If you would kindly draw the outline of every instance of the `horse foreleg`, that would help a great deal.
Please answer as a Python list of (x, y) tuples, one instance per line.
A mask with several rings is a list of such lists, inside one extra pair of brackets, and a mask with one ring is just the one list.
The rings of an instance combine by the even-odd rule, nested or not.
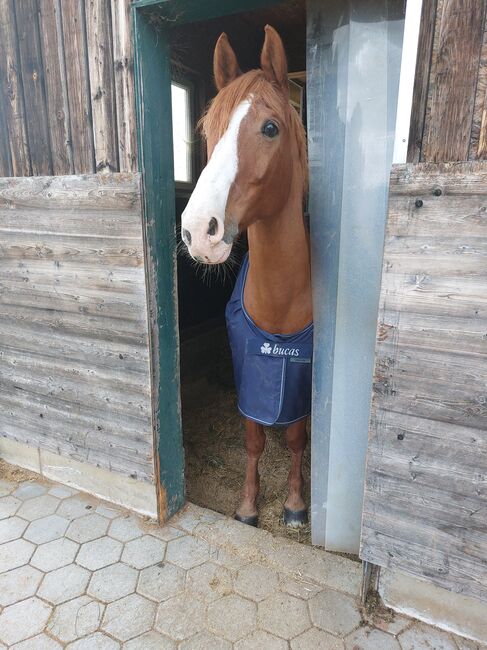
[(241, 502), (236, 512), (235, 519), (256, 527), (258, 521), (257, 510), (257, 501), (259, 490), (259, 477), (258, 466), (259, 460), (264, 450), (266, 437), (263, 426), (247, 418), (245, 432), (245, 443), (247, 454), (247, 458), (246, 473)]
[(294, 526), (299, 526), (308, 522), (306, 505), (302, 493), (303, 488), (302, 461), (307, 442), (306, 418), (287, 426), (286, 439), (291, 456), (291, 467), (288, 480), (289, 490), (287, 499), (284, 506), (284, 521), (287, 525)]

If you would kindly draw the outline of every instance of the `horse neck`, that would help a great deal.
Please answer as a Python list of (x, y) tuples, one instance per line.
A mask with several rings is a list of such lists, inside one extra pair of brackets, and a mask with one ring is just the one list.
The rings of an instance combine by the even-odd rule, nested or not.
[(309, 235), (305, 224), (302, 205), (302, 193), (299, 183), (293, 183), (289, 201), (281, 212), (273, 218), (260, 220), (248, 227), (249, 257), (249, 270), (245, 290), (244, 299), (246, 308), (258, 326), (267, 331), (275, 333), (291, 333), (303, 328), (312, 320)]

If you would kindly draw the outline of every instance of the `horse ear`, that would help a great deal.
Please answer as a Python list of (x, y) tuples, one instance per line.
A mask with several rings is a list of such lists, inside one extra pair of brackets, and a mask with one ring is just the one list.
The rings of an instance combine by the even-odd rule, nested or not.
[(266, 25), (265, 30), (265, 39), (261, 55), (261, 66), (267, 80), (278, 85), (287, 98), (289, 91), (287, 60), (283, 44), (279, 35), (273, 27)]
[(215, 46), (213, 67), (216, 86), (219, 91), (236, 78), (242, 74), (238, 64), (236, 56), (229, 42), (226, 34), (222, 32)]

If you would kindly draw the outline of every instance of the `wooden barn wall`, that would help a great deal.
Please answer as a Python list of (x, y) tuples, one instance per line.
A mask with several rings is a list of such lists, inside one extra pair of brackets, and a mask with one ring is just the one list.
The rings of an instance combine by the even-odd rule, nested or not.
[(423, 163), (394, 166), (391, 177), (389, 215), (387, 224), (377, 336), (376, 357), (362, 529), (361, 557), (375, 564), (410, 572), (447, 589), (487, 601), (487, 348), (486, 343), (487, 321), (487, 162), (445, 163)]
[(423, 0), (422, 16), (408, 151), (408, 162), (435, 162), (487, 159), (487, 29), (486, 14), (487, 0)]
[(98, 172), (136, 172), (136, 140), (133, 68), (130, 16), (130, 0), (0, 0), (0, 139), (0, 176), (14, 176), (84, 174)]
[(117, 173), (78, 176), (0, 179), (0, 436), (148, 482), (154, 482), (148, 332), (139, 174)]

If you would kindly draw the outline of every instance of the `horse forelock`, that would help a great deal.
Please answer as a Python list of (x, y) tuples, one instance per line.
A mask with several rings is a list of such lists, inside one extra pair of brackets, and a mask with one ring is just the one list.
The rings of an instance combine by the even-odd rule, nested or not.
[(307, 158), (306, 135), (302, 122), (297, 112), (287, 101), (279, 90), (267, 80), (262, 70), (252, 70), (240, 76), (218, 92), (210, 104), (206, 112), (201, 119), (199, 125), (207, 140), (211, 139), (215, 143), (221, 139), (227, 130), (232, 116), (236, 108), (243, 102), (252, 97), (254, 101), (261, 101), (279, 116), (287, 125), (291, 133), (295, 138), (298, 146), (299, 158), (303, 180), (303, 195), (307, 189), (308, 169)]

